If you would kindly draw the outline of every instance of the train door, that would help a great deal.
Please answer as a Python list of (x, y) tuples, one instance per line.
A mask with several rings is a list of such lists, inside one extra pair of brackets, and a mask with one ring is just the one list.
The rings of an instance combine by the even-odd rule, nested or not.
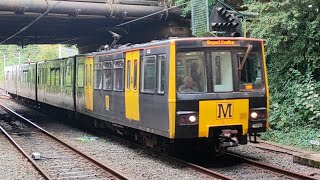
[(93, 110), (93, 57), (86, 57), (85, 62), (85, 106), (87, 110)]
[(139, 71), (140, 67), (140, 54), (139, 50), (136, 51), (126, 52), (126, 71), (125, 75), (126, 79), (125, 88), (125, 102), (126, 118), (133, 120), (138, 121), (140, 120), (139, 109), (139, 83), (140, 75)]

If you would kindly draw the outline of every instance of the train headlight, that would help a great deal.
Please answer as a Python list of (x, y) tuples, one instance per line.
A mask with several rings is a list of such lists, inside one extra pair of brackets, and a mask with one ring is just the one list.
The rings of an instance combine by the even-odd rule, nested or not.
[(178, 124), (181, 125), (194, 125), (198, 124), (198, 113), (194, 111), (179, 111), (177, 112), (177, 116)]
[(250, 109), (250, 120), (266, 120), (267, 116), (267, 112), (266, 108), (252, 108), (254, 109)]
[(189, 121), (193, 123), (197, 120), (197, 117), (195, 115), (191, 115), (190, 117), (189, 115)]
[(258, 117), (258, 113), (256, 112), (252, 112), (251, 115), (250, 115), (252, 119), (256, 119)]

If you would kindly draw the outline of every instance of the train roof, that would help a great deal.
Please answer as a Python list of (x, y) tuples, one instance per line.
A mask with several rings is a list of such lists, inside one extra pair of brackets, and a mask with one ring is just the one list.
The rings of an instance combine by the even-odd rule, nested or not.
[(125, 46), (125, 45), (115, 49), (105, 50), (98, 52), (94, 52), (86, 54), (84, 55), (89, 55), (93, 56), (98, 55), (109, 54), (118, 53), (124, 51), (124, 52), (128, 50), (135, 49), (142, 49), (147, 48), (151, 46), (157, 46), (162, 45), (169, 44), (172, 42), (192, 41), (196, 41), (213, 40), (221, 40), (248, 41), (253, 41), (262, 42), (265, 40), (263, 39), (252, 38), (236, 37), (181, 37), (174, 37), (164, 40), (155, 40), (150, 42), (139, 44), (129, 45)]
[[(90, 53), (78, 55), (76, 56), (99, 56), (108, 55), (116, 53), (119, 53), (134, 49), (144, 49), (150, 47), (154, 47), (164, 45), (168, 45), (172, 42), (194, 41), (215, 40), (222, 40), (247, 41), (251, 41), (262, 42), (266, 40), (262, 39), (254, 38), (234, 37), (171, 37), (171, 38), (163, 40), (156, 40), (149, 42), (140, 44), (128, 45), (124, 45), (119, 47), (119, 48)], [(36, 62), (28, 62), (20, 65), (22, 66), (23, 65), (39, 63), (39, 64), (44, 63), (48, 61), (54, 61), (63, 60), (71, 58), (73, 58), (73, 56), (71, 57), (64, 57), (66, 58), (48, 60)]]

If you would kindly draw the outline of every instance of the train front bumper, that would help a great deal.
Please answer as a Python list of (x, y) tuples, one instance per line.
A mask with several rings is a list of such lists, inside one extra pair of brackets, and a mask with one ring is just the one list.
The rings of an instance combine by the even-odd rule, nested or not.
[(199, 128), (198, 137), (205, 138), (212, 136), (212, 129), (218, 129), (223, 130), (224, 128), (228, 129), (233, 128), (237, 128), (239, 135), (244, 135), (248, 134), (249, 121), (249, 99), (233, 99), (229, 100), (217, 100), (199, 101)]

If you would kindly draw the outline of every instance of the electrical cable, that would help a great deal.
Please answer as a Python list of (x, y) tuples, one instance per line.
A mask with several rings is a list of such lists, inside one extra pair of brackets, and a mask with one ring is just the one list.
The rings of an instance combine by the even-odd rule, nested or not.
[(46, 11), (39, 16), (27, 25), (14, 34), (9, 37), (1, 42), (0, 41), (0, 45), (4, 44), (4, 43), (21, 33), (27, 29), (42, 18), (43, 17), (49, 13), (53, 8), (62, 2), (62, 1), (57, 2), (57, 3), (52, 6), (51, 7), (48, 1), (49, 0), (45, 0), (48, 6)]
[(157, 12), (153, 13), (150, 14), (136, 19), (129, 21), (127, 21), (127, 22), (116, 25), (116, 27), (119, 27), (125, 25), (141, 20), (155, 15), (165, 11), (169, 11), (169, 10), (177, 8), (187, 4), (191, 2), (186, 2), (188, 3), (179, 4), (181, 5), (170, 7), (172, 8), (167, 8)]

